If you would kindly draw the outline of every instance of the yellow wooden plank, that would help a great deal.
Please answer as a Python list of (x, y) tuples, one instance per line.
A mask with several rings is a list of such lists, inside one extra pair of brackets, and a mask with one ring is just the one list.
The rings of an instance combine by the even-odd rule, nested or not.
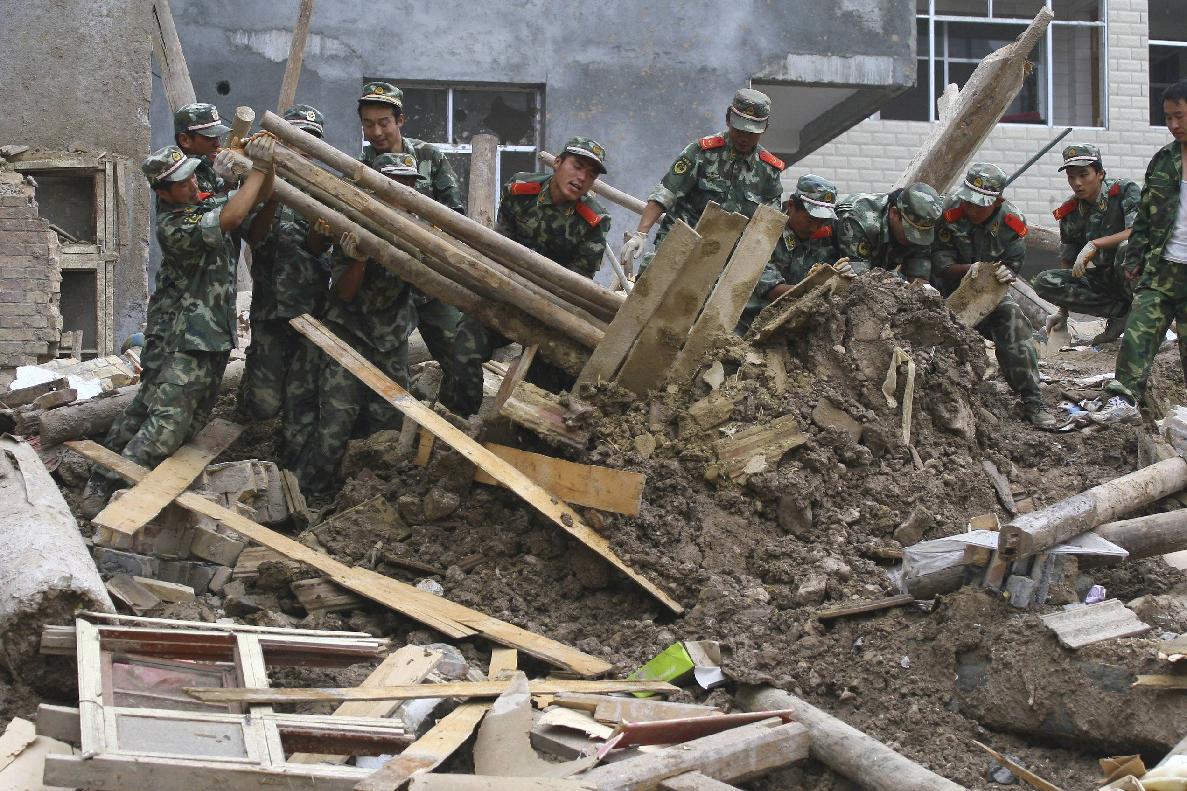
[[(493, 443), (483, 443), (483, 447), (509, 463), (550, 493), (569, 503), (632, 516), (639, 514), (646, 477), (642, 474), (605, 467), (576, 463), (553, 457)], [(479, 468), (475, 474), (474, 481), (485, 484), (500, 484), (491, 476)]]
[(306, 314), (290, 320), (290, 324), (398, 410), (456, 450), (469, 461), (518, 494), (545, 516), (634, 581), (675, 613), (681, 614), (684, 608), (663, 590), (627, 565), (611, 548), (607, 539), (590, 528), (574, 510), (502, 459), (483, 447), (394, 382), (360, 354), (344, 343), (312, 316)]
[[(492, 641), (517, 648), (533, 656), (584, 676), (602, 675), (611, 668), (610, 663), (579, 651), (571, 647), (367, 569), (353, 568), (296, 541), (257, 524), (192, 492), (187, 492), (177, 498), (177, 503), (187, 509), (213, 518), (246, 538), (319, 570), (347, 589), (419, 621), (445, 634), (459, 639), (479, 633)], [(72, 450), (131, 481), (138, 481), (149, 471), (91, 441), (66, 442)]]
[(188, 443), (171, 456), (163, 461), (129, 491), (109, 504), (93, 519), (93, 523), (122, 534), (133, 536), (179, 495), (187, 489), (194, 480), (218, 455), (235, 441), (243, 430), (242, 426), (220, 419), (213, 419)]
[[(191, 697), (202, 702), (262, 704), (275, 703), (352, 701), (404, 700), (423, 698), (470, 697), (496, 697), (505, 691), (505, 682), (489, 680), (375, 687), (317, 688), (183, 687)], [(679, 688), (666, 682), (650, 680), (588, 680), (547, 679), (528, 682), (530, 694), (641, 692), (678, 692)]]

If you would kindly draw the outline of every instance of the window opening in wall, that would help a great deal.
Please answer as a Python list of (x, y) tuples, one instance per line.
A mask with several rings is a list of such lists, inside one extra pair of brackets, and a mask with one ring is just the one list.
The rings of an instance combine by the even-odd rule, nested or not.
[(62, 317), (63, 333), (78, 330), (83, 332), (83, 351), (88, 357), (97, 353), (98, 313), (97, 273), (93, 271), (79, 270), (65, 270), (62, 274), (59, 311)]
[[(1020, 92), (1001, 119), (1003, 123), (1086, 126), (1104, 126), (1105, 111), (1105, 84), (1106, 0), (917, 0), (917, 84), (880, 111), (881, 119), (936, 121), (936, 102), (949, 82), (963, 86), (983, 57), (1016, 39), (1044, 4), (1057, 14), (1045, 37), (1028, 56), (1033, 67)], [(1177, 0), (1151, 0), (1170, 3)]]
[(542, 90), (535, 86), (509, 85), (448, 85), (407, 82), (394, 78), (367, 78), (388, 80), (403, 89), (406, 120), (403, 132), (406, 136), (432, 143), (445, 153), (459, 181), (463, 196), (468, 194), (471, 148), (470, 142), (475, 134), (486, 133), (497, 136), (499, 155), (496, 167), (496, 189), (516, 172), (537, 170), (536, 156), (542, 141)]
[(1149, 0), (1150, 118), (1151, 125), (1158, 126), (1165, 125), (1161, 96), (1165, 89), (1181, 79), (1187, 79), (1187, 17), (1182, 0)]
[(68, 172), (35, 171), (27, 173), (36, 181), (36, 197), (39, 215), (67, 237), (64, 241), (95, 243), (97, 238), (94, 178), (92, 173), (80, 174)]

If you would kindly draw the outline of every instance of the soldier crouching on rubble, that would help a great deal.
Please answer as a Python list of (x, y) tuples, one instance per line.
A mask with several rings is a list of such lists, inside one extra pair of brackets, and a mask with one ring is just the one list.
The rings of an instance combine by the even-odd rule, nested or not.
[(905, 188), (882, 194), (855, 194), (847, 196), (836, 207), (838, 218), (835, 228), (840, 255), (847, 259), (853, 271), (860, 274), (874, 267), (897, 272), (910, 282), (921, 285), (927, 283), (931, 272), (931, 245), (934, 239), (935, 227), (942, 211), (943, 200), (931, 186), (918, 181)]
[[(204, 425), (216, 400), (228, 357), (236, 342), (235, 275), (241, 227), (260, 200), (271, 196), (274, 171), (272, 164), (273, 137), (261, 132), (248, 145), (257, 167), (230, 165), (237, 152), (221, 151), (217, 161), (220, 170), (246, 178), (241, 188), (226, 196), (209, 196), (200, 191), (196, 174), (201, 162), (171, 145), (159, 150), (146, 159), (141, 167), (158, 200), (156, 230), (162, 251), (161, 274), (149, 306), (150, 332), (159, 339), (160, 362), (142, 382), (135, 398), (110, 431), (103, 444), (139, 465), (151, 469), (167, 458)], [(100, 510), (118, 483), (117, 478), (97, 472), (90, 477), (81, 508), (92, 516)]]

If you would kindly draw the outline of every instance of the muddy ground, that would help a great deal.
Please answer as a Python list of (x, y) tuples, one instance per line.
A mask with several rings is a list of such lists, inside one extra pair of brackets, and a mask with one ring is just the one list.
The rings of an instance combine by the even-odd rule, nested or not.
[[(449, 598), (607, 659), (625, 675), (678, 639), (720, 640), (731, 683), (765, 683), (791, 690), (954, 781), (973, 789), (998, 787), (985, 779), (989, 758), (971, 743), (974, 738), (1009, 754), (1065, 789), (1093, 788), (1099, 758), (1137, 748), (1156, 761), (1166, 730), (1116, 729), (1130, 739), (1093, 742), (1074, 728), (1035, 722), (1034, 712), (1060, 704), (1073, 667), (1105, 665), (1155, 673), (1154, 636), (1187, 630), (1182, 610), (1162, 609), (1152, 635), (1073, 652), (1060, 648), (1036, 617), (978, 589), (966, 589), (933, 603), (820, 624), (812, 615), (821, 607), (898, 593), (888, 573), (901, 546), (962, 531), (970, 517), (991, 512), (1008, 519), (982, 466), (988, 460), (1039, 507), (1135, 469), (1142, 427), (1115, 426), (1058, 435), (1027, 425), (980, 335), (954, 322), (937, 297), (876, 273), (859, 279), (789, 343), (780, 367), (771, 354), (733, 341), (713, 354), (721, 373), (646, 400), (609, 387), (583, 396), (592, 440), (586, 454), (552, 448), (520, 432), (519, 446), (647, 475), (639, 518), (585, 512), (625, 561), (670, 591), (687, 609), (677, 618), (504, 489), (470, 484), (470, 466), (439, 444), (426, 469), (400, 456), (391, 433), (354, 442), (347, 459), (348, 481), (325, 518), (381, 494), (392, 507), (382, 521), (311, 529), (319, 544), (338, 557), (414, 583), (422, 578), (389, 561), (405, 556), (445, 571), (436, 578)], [(278, 564), (264, 568), (253, 592), (275, 596), (277, 610), (252, 619), (322, 628), (358, 628), (417, 642), (434, 642), (435, 634), (379, 608), (307, 619), (287, 585), (307, 573)], [(714, 441), (791, 414), (805, 441), (768, 466), (735, 476), (716, 460)], [(1187, 593), (1184, 574), (1157, 559), (1094, 572), (1079, 584), (1099, 583), (1124, 602), (1144, 595)], [(1103, 350), (1056, 353), (1043, 364), (1045, 401), (1054, 412), (1073, 379), (1111, 369), (1115, 344)], [(903, 442), (901, 406), (888, 403), (883, 387), (896, 346), (916, 364), (910, 444)], [(1108, 734), (1110, 711), (1143, 710), (1135, 695), (1121, 688), (1095, 691), (1067, 718)], [(810, 761), (752, 784), (754, 788), (822, 791), (850, 786)], [(1164, 350), (1155, 371), (1155, 392), (1168, 403), (1185, 403), (1177, 352)], [(69, 700), (68, 679), (60, 692), (3, 690), (0, 717), (31, 714), (39, 697)], [(276, 684), (359, 683), (367, 668), (286, 674)], [(1030, 696), (959, 681), (975, 657), (997, 669), (986, 674), (990, 685), (1024, 678)], [(270, 458), (270, 426), (246, 431), (228, 458)], [(476, 642), (459, 646), (474, 663), (484, 666), (489, 646)], [(214, 599), (188, 617), (213, 618), (222, 614)], [(730, 689), (719, 689), (707, 699), (729, 706)], [(891, 397), (903, 401), (904, 364)], [(1022, 663), (999, 682), (995, 675), (1016, 661)], [(683, 699), (706, 699), (690, 689)]]

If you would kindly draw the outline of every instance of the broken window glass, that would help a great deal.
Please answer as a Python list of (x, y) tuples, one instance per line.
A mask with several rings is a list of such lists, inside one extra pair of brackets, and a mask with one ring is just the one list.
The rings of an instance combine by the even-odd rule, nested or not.
[(475, 134), (486, 133), (496, 135), (500, 145), (536, 145), (537, 114), (536, 95), (534, 91), (494, 90), (484, 89), (459, 89), (454, 91), (454, 106), (453, 143), (460, 144), (468, 143)]
[(447, 114), (448, 88), (406, 88), (404, 92), (404, 110), (407, 120), (402, 132), (412, 138), (428, 141), (443, 141), (447, 139)]

